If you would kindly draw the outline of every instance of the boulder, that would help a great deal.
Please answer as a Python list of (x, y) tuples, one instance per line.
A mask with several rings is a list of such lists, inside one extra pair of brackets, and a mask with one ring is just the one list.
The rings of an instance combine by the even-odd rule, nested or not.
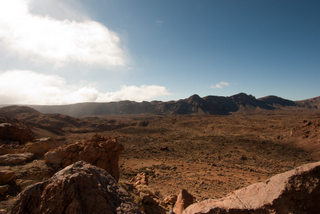
[(251, 185), (245, 188), (234, 191), (224, 198), (216, 200), (210, 199), (191, 205), (184, 210), (183, 214), (187, 214), (196, 213), (201, 214), (208, 213), (212, 214), (217, 213), (262, 213), (298, 213), (302, 214), (313, 213), (319, 213), (320, 207), (319, 199), (320, 197), (320, 162), (307, 164), (290, 171), (276, 175), (265, 181)]
[(177, 200), (174, 206), (173, 211), (176, 214), (181, 214), (185, 209), (186, 208), (193, 203), (193, 196), (186, 191), (188, 190), (182, 189), (178, 196)]
[(46, 163), (48, 163), (59, 166), (64, 167), (76, 162), (82, 160), (106, 170), (118, 181), (119, 179), (119, 165), (118, 165), (120, 153), (124, 150), (124, 146), (118, 143), (116, 138), (109, 138), (98, 135), (94, 135), (93, 137), (85, 141), (79, 142), (65, 146), (59, 147), (57, 149), (49, 151), (44, 156)]
[(16, 177), (16, 176), (15, 172), (8, 170), (1, 170), (0, 173), (0, 185), (8, 183), (10, 181)]
[(1, 155), (0, 158), (0, 164), (5, 165), (19, 164), (24, 163), (30, 161), (34, 159), (34, 154), (32, 153), (24, 153), (20, 154), (11, 154)]
[(21, 123), (1, 123), (0, 126), (0, 140), (5, 141), (17, 141), (22, 144), (31, 141), (35, 139), (35, 138), (32, 131), (25, 125)]
[(17, 199), (12, 209), (12, 213), (20, 214), (25, 213), (41, 214), (44, 213), (49, 214), (70, 213), (75, 214), (90, 213), (94, 214), (107, 213), (141, 213), (141, 211), (125, 190), (117, 184), (113, 177), (104, 170), (98, 167), (89, 164), (83, 161), (79, 161), (63, 169), (47, 180), (28, 187), (18, 195)]

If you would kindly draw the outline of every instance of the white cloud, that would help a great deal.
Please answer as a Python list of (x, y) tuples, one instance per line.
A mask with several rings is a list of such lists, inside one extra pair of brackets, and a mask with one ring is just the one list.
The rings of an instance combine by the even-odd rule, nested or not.
[(122, 86), (120, 91), (104, 93), (99, 92), (94, 86), (82, 85), (68, 85), (62, 77), (55, 75), (49, 75), (39, 74), (33, 71), (21, 70), (13, 70), (0, 73), (0, 104), (66, 104), (84, 102), (106, 102), (124, 100), (143, 101), (170, 94), (166, 88), (162, 86), (152, 85), (143, 85), (139, 87), (135, 86)]
[(115, 92), (111, 92), (101, 95), (97, 100), (98, 102), (109, 101), (131, 100), (137, 101), (141, 101), (153, 99), (153, 98), (166, 95), (171, 95), (166, 88), (162, 86), (152, 85), (143, 85), (139, 87), (135, 86), (122, 86), (120, 91)]
[(121, 46), (120, 38), (117, 34), (98, 22), (87, 19), (83, 21), (76, 21), (67, 19), (61, 20), (53, 18), (49, 16), (38, 15), (30, 13), (30, 1), (26, 0), (12, 0), (8, 1), (0, 1), (0, 48), (15, 54), (11, 54), (33, 62), (44, 61), (52, 65), (59, 66), (63, 66), (70, 63), (76, 63), (106, 67), (115, 66), (126, 66), (128, 62), (127, 55)]
[(210, 88), (215, 89), (216, 88), (223, 89), (224, 86), (229, 86), (229, 83), (227, 82), (222, 82), (218, 83), (214, 85), (210, 86)]
[(79, 0), (44, 0), (46, 1), (40, 0), (29, 0), (29, 8), (31, 13), (44, 16), (49, 16), (59, 20), (64, 20), (66, 19), (78, 21), (82, 21), (90, 19), (88, 15), (86, 13), (85, 8), (80, 4), (76, 2)]

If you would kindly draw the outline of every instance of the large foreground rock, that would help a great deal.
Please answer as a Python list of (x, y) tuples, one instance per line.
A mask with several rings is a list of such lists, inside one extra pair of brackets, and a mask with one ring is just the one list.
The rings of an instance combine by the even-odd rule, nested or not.
[(109, 138), (98, 135), (96, 135), (91, 138), (87, 140), (68, 145), (69, 146), (60, 147), (54, 150), (47, 152), (44, 156), (46, 162), (54, 165), (58, 165), (64, 167), (76, 162), (82, 160), (106, 170), (108, 172), (114, 177), (117, 182), (119, 179), (119, 159), (120, 153), (124, 150), (124, 146), (118, 143), (116, 138)]
[(219, 213), (228, 213), (232, 214), (239, 213), (255, 213), (259, 214), (274, 213), (293, 213), (306, 214), (319, 213), (320, 209), (320, 205), (319, 201), (320, 197), (320, 162), (307, 164), (290, 171), (280, 174), (274, 176), (264, 182), (257, 183), (233, 192), (226, 197), (218, 200), (211, 199), (190, 205), (183, 213), (186, 214), (201, 214), (208, 213), (212, 214)]
[(12, 212), (18, 214), (27, 213), (40, 214), (44, 213), (49, 214), (59, 214), (63, 213), (68, 214), (79, 214), (88, 213), (93, 214), (116, 213), (141, 213), (141, 212), (137, 205), (133, 201), (125, 190), (119, 186), (115, 180), (104, 170), (83, 161), (79, 161), (71, 165), (56, 173), (53, 177), (46, 181), (27, 187), (24, 191), (20, 193), (13, 207)]

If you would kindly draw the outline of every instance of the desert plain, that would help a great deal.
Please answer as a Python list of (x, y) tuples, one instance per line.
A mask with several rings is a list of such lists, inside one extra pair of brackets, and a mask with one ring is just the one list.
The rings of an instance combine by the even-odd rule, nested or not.
[[(89, 138), (96, 134), (118, 138), (118, 142), (124, 145), (125, 150), (121, 153), (119, 162), (120, 170), (120, 178), (119, 183), (125, 183), (141, 172), (147, 173), (149, 182), (148, 188), (161, 199), (171, 194), (178, 194), (181, 189), (186, 189), (194, 198), (195, 203), (210, 198), (221, 198), (233, 191), (264, 180), (276, 174), (284, 172), (304, 164), (320, 160), (320, 112), (304, 110), (265, 110), (249, 112), (238, 112), (228, 115), (154, 115), (150, 114), (128, 115), (90, 116), (74, 117), (58, 114), (43, 114), (28, 107), (14, 106), (0, 109), (2, 123), (19, 122), (27, 125), (32, 131), (36, 138), (50, 137), (58, 145), (64, 145), (81, 141)], [(22, 164), (12, 165), (1, 165), (0, 170), (13, 170), (16, 174), (16, 179), (10, 183), (10, 188), (8, 192), (0, 197), (0, 213), (9, 213), (16, 196), (28, 185), (50, 178), (58, 169), (45, 162), (42, 155), (35, 159)], [(144, 210), (148, 213), (166, 213), (170, 210), (170, 206), (154, 207), (145, 204)], [(23, 147), (26, 146), (16, 143), (15, 147)]]

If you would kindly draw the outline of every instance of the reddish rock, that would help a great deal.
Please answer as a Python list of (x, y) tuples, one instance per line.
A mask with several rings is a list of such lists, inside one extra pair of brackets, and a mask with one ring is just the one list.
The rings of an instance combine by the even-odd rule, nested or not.
[(48, 214), (67, 213), (77, 214), (88, 213), (96, 214), (105, 213), (126, 213), (130, 214), (142, 212), (124, 189), (118, 185), (111, 175), (101, 168), (91, 165), (83, 161), (79, 161), (69, 166), (58, 172), (48, 180), (28, 187), (18, 195), (17, 200), (13, 206), (12, 213), (20, 214), (25, 213), (41, 214), (44, 213)]
[(16, 176), (15, 172), (8, 170), (1, 170), (0, 173), (0, 185), (8, 183), (10, 181), (16, 177)]
[(124, 146), (118, 143), (116, 138), (111, 138), (103, 137), (99, 135), (94, 135), (93, 137), (87, 140), (80, 142), (57, 148), (57, 149), (47, 152), (44, 156), (46, 163), (48, 163), (65, 167), (80, 160), (82, 160), (106, 170), (108, 172), (114, 177), (117, 182), (119, 179), (119, 165), (118, 165), (120, 153), (124, 150)]
[(182, 189), (178, 197), (173, 209), (173, 212), (177, 214), (181, 214), (185, 208), (186, 208), (193, 203), (193, 196), (186, 191), (188, 190)]
[(21, 123), (13, 123), (15, 124), (7, 123), (1, 123), (0, 126), (0, 140), (3, 141), (17, 141), (22, 144), (31, 141), (33, 141), (35, 138), (32, 131), (25, 125)]
[(230, 193), (227, 197), (216, 200), (211, 199), (203, 201), (199, 203), (193, 204), (186, 208), (183, 214), (190, 214), (196, 213), (201, 214), (208, 213), (212, 214), (217, 213), (259, 213), (298, 213), (302, 214), (319, 213), (320, 207), (319, 199), (320, 197), (320, 162), (307, 164), (290, 171), (276, 175), (272, 177), (264, 182), (257, 183)]

